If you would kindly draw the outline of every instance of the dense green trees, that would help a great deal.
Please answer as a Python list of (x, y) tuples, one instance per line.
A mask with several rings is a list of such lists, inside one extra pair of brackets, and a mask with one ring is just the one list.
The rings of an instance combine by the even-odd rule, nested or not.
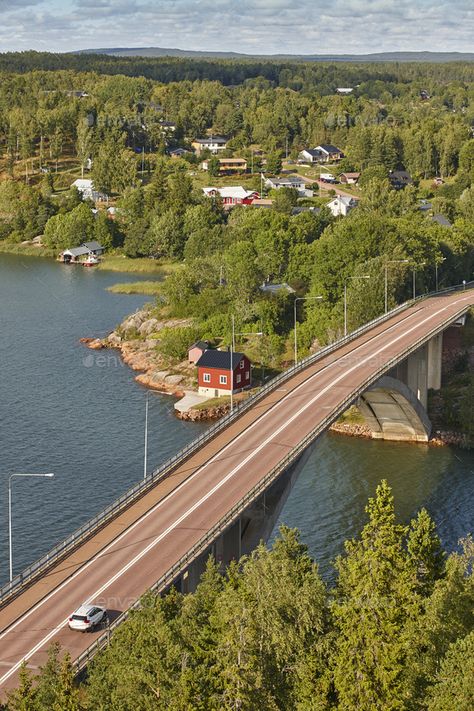
[[(400, 65), (396, 71), (389, 65), (322, 64), (279, 62), (253, 62), (95, 57), (63, 57), (34, 53), (0, 57), (0, 144), (4, 168), (17, 178), (0, 182), (0, 239), (17, 242), (45, 233), (45, 243), (58, 250), (94, 238), (107, 245), (121, 246), (128, 257), (157, 257), (185, 262), (182, 270), (171, 278), (166, 295), (168, 313), (194, 317), (204, 327), (222, 334), (229, 312), (238, 313), (247, 329), (256, 325), (265, 311), (270, 334), (290, 338), (291, 320), (269, 307), (270, 299), (259, 289), (264, 282), (289, 282), (299, 295), (323, 295), (324, 301), (315, 308), (302, 306), (298, 316), (305, 320), (298, 332), (301, 354), (341, 333), (343, 322), (342, 291), (347, 280), (349, 329), (381, 313), (384, 306), (384, 266), (388, 259), (409, 259), (409, 266), (389, 268), (388, 299), (390, 307), (410, 295), (410, 265), (425, 263), (417, 273), (418, 294), (435, 287), (435, 264), (439, 265), (439, 283), (443, 286), (471, 278), (474, 262), (473, 140), (472, 135), (474, 80), (471, 65)], [(188, 154), (189, 160), (168, 158), (163, 149), (181, 145), (207, 130), (229, 133), (229, 150), (246, 157), (255, 172), (279, 173), (284, 151), (295, 160), (300, 149), (322, 142), (337, 143), (346, 153), (341, 169), (362, 171), (360, 204), (348, 218), (333, 220), (320, 196), (312, 203), (322, 212), (293, 215), (297, 197), (294, 190), (275, 190), (273, 210), (239, 209), (224, 211), (219, 201), (204, 198), (195, 172), (197, 157)], [(117, 209), (113, 221), (101, 210), (93, 221), (74, 190), (64, 192), (79, 172), (93, 179), (95, 189), (112, 197)], [(432, 199), (432, 210), (450, 218), (453, 228), (440, 227), (420, 213), (420, 196)], [(388, 173), (403, 166), (411, 172), (415, 183), (402, 190), (393, 190)], [(334, 87), (347, 84), (357, 87), (349, 97), (337, 96)], [(192, 286), (188, 302), (175, 286), (182, 279)], [(160, 122), (165, 117), (176, 124), (176, 131), (165, 134)], [(447, 184), (436, 187), (427, 179), (442, 175)], [(420, 100), (421, 87), (430, 93), (429, 101)], [(353, 280), (348, 277), (370, 275), (370, 280)], [(211, 158), (211, 175), (217, 168), (216, 160)]]
[(445, 556), (429, 514), (423, 509), (407, 526), (397, 522), (390, 488), (383, 480), (367, 507), (368, 520), (359, 537), (346, 542), (344, 551), (335, 562), (336, 577), (332, 588), (322, 580), (297, 532), (283, 527), (271, 550), (262, 544), (251, 554), (230, 565), (224, 575), (215, 561), (210, 559), (195, 594), (181, 595), (173, 589), (161, 598), (146, 594), (139, 609), (115, 633), (109, 646), (90, 665), (88, 681), (78, 689), (73, 685), (69, 659), (52, 646), (47, 663), (32, 685), (31, 671), (22, 668), (19, 687), (9, 695), (8, 711), (63, 711), (181, 709), (225, 710), (366, 711), (378, 709), (441, 711), (469, 711), (473, 704), (473, 544), (467, 538), (460, 553)]

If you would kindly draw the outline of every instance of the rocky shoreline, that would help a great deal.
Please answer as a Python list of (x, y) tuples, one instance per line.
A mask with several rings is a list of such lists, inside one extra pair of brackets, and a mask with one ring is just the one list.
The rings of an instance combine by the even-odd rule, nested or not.
[(83, 338), (79, 340), (92, 350), (115, 349), (119, 351), (124, 363), (137, 373), (135, 380), (145, 387), (181, 398), (187, 389), (193, 389), (195, 379), (193, 367), (186, 363), (181, 363), (174, 369), (167, 367), (156, 348), (159, 341), (159, 331), (163, 328), (189, 325), (189, 319), (159, 320), (151, 315), (147, 309), (142, 309), (128, 317), (110, 334), (105, 338)]
[[(154, 317), (151, 311), (145, 307), (125, 319), (120, 326), (105, 338), (81, 338), (80, 342), (92, 350), (115, 349), (119, 351), (124, 363), (137, 373), (135, 380), (145, 387), (180, 398), (182, 398), (187, 390), (195, 390), (195, 367), (186, 361), (180, 363), (173, 369), (167, 368), (156, 348), (159, 341), (159, 331), (163, 328), (191, 325), (190, 319), (160, 320)], [(207, 407), (192, 408), (186, 412), (175, 411), (176, 416), (182, 420), (193, 421), (216, 420), (222, 417), (230, 411), (230, 403)], [(436, 447), (447, 446), (468, 447), (467, 437), (458, 432), (436, 429), (427, 444)], [(359, 438), (372, 439), (371, 430), (363, 423), (346, 422), (334, 422), (330, 428), (331, 432)], [(237, 395), (236, 400), (242, 399), (242, 395)]]
[[(464, 434), (457, 432), (445, 430), (435, 430), (429, 440), (426, 444), (435, 447), (454, 446), (465, 449), (469, 447), (467, 438)], [(362, 438), (367, 439), (372, 439), (372, 435), (371, 431), (366, 425), (358, 423), (336, 422), (329, 429), (333, 432), (347, 436)]]

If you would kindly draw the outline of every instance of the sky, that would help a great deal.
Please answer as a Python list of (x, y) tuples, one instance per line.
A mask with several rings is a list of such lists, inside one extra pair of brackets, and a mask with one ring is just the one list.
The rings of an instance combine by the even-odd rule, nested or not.
[(113, 47), (163, 47), (189, 50), (228, 51), (253, 54), (360, 54), (387, 51), (447, 51), (474, 52), (474, 0), (310, 0), (154, 0), (0, 0), (0, 51), (35, 50), (64, 52), (81, 49)]

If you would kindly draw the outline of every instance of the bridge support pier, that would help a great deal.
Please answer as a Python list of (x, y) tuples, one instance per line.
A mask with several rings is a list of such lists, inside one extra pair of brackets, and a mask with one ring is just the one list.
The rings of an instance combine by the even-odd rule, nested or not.
[(223, 572), (229, 563), (233, 560), (239, 560), (243, 554), (247, 554), (256, 548), (261, 540), (267, 541), (271, 534), (276, 522), (297, 478), (308, 459), (314, 442), (269, 488), (262, 496), (252, 503), (230, 527), (217, 539), (213, 545), (192, 562), (188, 568), (175, 584), (178, 590), (183, 593), (193, 592), (196, 588), (205, 569), (208, 556), (212, 555), (219, 564)]
[(442, 376), (442, 363), (443, 341), (443, 334), (442, 332), (431, 339), (428, 344), (428, 381), (427, 385), (428, 389), (438, 390), (441, 388)]

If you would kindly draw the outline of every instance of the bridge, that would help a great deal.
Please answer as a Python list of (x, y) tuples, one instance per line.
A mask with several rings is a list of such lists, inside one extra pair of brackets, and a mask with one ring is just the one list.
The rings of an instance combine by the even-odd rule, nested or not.
[[(293, 483), (318, 437), (353, 403), (357, 403), (377, 438), (428, 441), (431, 426), (425, 408), (428, 388), (440, 388), (443, 332), (461, 319), (474, 303), (474, 283), (464, 287), (429, 296), (403, 305), (313, 355), (271, 381), (233, 413), (228, 415), (41, 559), (0, 590), (0, 693), (17, 684), (19, 667), (24, 660), (32, 670), (44, 664), (50, 643), (57, 642), (70, 653), (80, 671), (97, 650), (106, 645), (113, 630), (123, 622), (148, 589), (161, 593), (174, 584), (184, 592), (194, 589), (210, 552), (223, 564), (251, 549), (259, 539), (267, 537)], [(84, 635), (69, 630), (67, 624), (70, 613), (85, 601), (105, 605), (109, 611), (110, 623), (108, 629)]]

